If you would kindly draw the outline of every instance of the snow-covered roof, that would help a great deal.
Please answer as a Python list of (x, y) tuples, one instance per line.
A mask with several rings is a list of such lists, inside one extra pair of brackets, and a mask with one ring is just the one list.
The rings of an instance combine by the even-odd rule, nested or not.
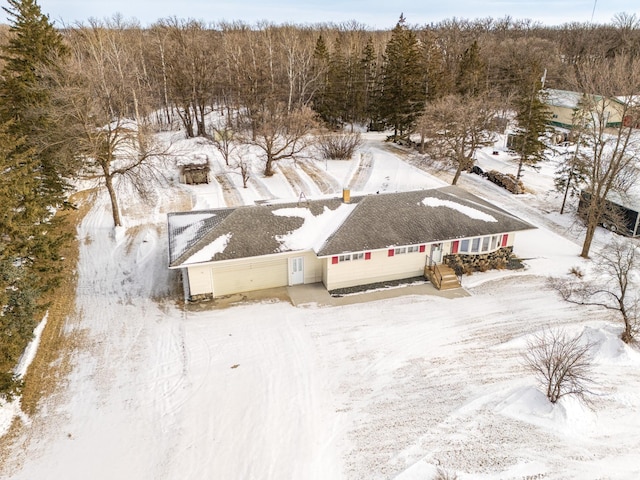
[(312, 200), (299, 203), (246, 206), (236, 208), (168, 214), (169, 227), (170, 267), (178, 267), (190, 264), (261, 256), (283, 252), (313, 250), (319, 256), (324, 256), (441, 241), (525, 230), (534, 227), (505, 211), (457, 187), (452, 186), (435, 189), (354, 197), (346, 204), (339, 198)]
[(545, 103), (549, 105), (573, 109), (577, 108), (581, 99), (583, 98), (583, 93), (578, 92), (554, 89), (545, 89), (546, 99)]
[[(592, 98), (595, 101), (600, 101), (603, 97), (599, 95), (589, 94), (584, 94), (579, 92), (555, 89), (545, 89), (544, 91), (546, 95), (545, 103), (552, 106), (574, 109), (578, 108), (578, 106), (581, 100), (585, 95)], [(610, 97), (610, 100), (622, 104), (624, 104), (630, 101), (637, 103), (637, 97), (632, 97), (616, 96), (614, 97)]]

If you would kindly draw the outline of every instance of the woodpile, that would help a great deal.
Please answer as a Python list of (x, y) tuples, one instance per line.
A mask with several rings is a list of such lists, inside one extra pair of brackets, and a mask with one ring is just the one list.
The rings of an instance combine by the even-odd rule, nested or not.
[(496, 251), (484, 254), (471, 255), (467, 254), (453, 254), (444, 256), (444, 263), (450, 267), (458, 274), (471, 274), (474, 272), (482, 272), (494, 269), (501, 269), (512, 268), (513, 265), (522, 265), (518, 262), (514, 262), (515, 258), (513, 254), (512, 247), (503, 247)]
[(517, 179), (513, 174), (505, 174), (494, 170), (485, 173), (486, 178), (492, 182), (502, 187), (515, 194), (519, 194), (524, 193), (524, 186), (521, 180)]

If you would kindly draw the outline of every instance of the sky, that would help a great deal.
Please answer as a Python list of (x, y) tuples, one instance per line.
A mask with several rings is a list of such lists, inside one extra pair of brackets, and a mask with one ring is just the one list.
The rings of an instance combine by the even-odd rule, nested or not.
[(84, 22), (90, 18), (99, 19), (108, 18), (119, 12), (126, 20), (136, 19), (145, 27), (163, 18), (196, 19), (209, 23), (223, 21), (241, 21), (251, 25), (264, 21), (278, 24), (287, 23), (303, 24), (355, 22), (371, 28), (389, 29), (393, 27), (402, 12), (410, 25), (422, 25), (453, 18), (463, 19), (492, 18), (497, 19), (509, 16), (515, 19), (528, 19), (548, 25), (560, 25), (571, 22), (611, 23), (615, 14), (623, 12), (640, 15), (640, 7), (637, 0), (461, 0), (437, 1), (396, 0), (392, 2), (379, 0), (283, 0), (276, 2), (257, 0), (234, 1), (230, 0), (131, 0), (38, 0), (42, 10), (58, 26)]

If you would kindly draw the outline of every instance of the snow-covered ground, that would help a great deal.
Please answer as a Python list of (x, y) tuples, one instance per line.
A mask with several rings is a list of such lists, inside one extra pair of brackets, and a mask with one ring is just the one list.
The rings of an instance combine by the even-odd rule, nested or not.
[[(29, 420), (5, 456), (3, 479), (275, 479), (385, 479), (412, 480), (433, 478), (438, 465), (462, 479), (640, 479), (640, 353), (619, 341), (620, 327), (605, 310), (566, 304), (547, 288), (547, 276), (566, 274), (572, 266), (588, 269), (588, 262), (579, 258), (580, 232), (571, 213), (559, 216), (559, 196), (551, 192), (553, 165), (523, 177), (529, 192), (516, 197), (476, 175), (464, 174), (458, 184), (539, 226), (539, 230), (518, 234), (515, 252), (527, 261), (525, 271), (493, 271), (464, 278), (469, 297), (450, 299), (433, 296), (408, 296), (338, 307), (296, 306), (276, 299), (216, 309), (181, 307), (175, 274), (167, 269), (166, 212), (183, 209), (216, 207), (256, 201), (339, 194), (344, 186), (356, 194), (444, 186), (451, 176), (433, 176), (402, 151), (382, 143), (383, 135), (366, 134), (364, 145), (351, 161), (310, 161), (306, 164), (280, 163), (273, 178), (262, 178), (258, 164), (247, 189), (242, 188), (240, 175), (229, 170), (211, 147), (197, 140), (181, 141), (181, 148), (212, 158), (214, 183), (187, 187), (174, 182), (160, 190), (152, 207), (123, 200), (126, 233), (114, 236), (107, 196), (100, 192), (78, 231), (80, 246), (76, 315), (68, 320), (67, 330), (82, 333), (83, 345), (75, 354), (74, 368), (54, 396), (43, 399), (39, 414)], [(594, 393), (590, 407), (568, 397), (551, 406), (523, 365), (521, 355), (529, 337), (549, 326), (561, 326), (570, 333), (583, 332), (594, 344)], [(516, 170), (507, 153), (488, 150), (479, 153), (478, 162), (484, 169)], [(611, 240), (610, 232), (598, 231), (596, 248)]]

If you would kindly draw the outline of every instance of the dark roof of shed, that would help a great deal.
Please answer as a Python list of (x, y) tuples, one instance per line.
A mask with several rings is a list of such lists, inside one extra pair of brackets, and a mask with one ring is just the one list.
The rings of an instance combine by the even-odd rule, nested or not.
[[(352, 212), (339, 224), (332, 226), (323, 244), (315, 246), (317, 255), (322, 256), (392, 247), (511, 232), (536, 228), (506, 211), (457, 187), (450, 186), (437, 189), (352, 197), (351, 203), (356, 204)], [(303, 225), (304, 219), (300, 217), (275, 215), (273, 210), (296, 207), (305, 207), (316, 217), (328, 209), (334, 211), (343, 203), (339, 197), (298, 203), (246, 206), (235, 208), (168, 214), (170, 267), (181, 266), (195, 254), (222, 236), (230, 234), (228, 243), (222, 252), (215, 253), (210, 261), (254, 257), (286, 251), (279, 239), (295, 231)], [(425, 198), (433, 198), (437, 206), (427, 206), (422, 203)], [(490, 216), (493, 221), (478, 219), (483, 216)], [(311, 238), (306, 249), (314, 248)], [(194, 222), (187, 226), (190, 215)]]

